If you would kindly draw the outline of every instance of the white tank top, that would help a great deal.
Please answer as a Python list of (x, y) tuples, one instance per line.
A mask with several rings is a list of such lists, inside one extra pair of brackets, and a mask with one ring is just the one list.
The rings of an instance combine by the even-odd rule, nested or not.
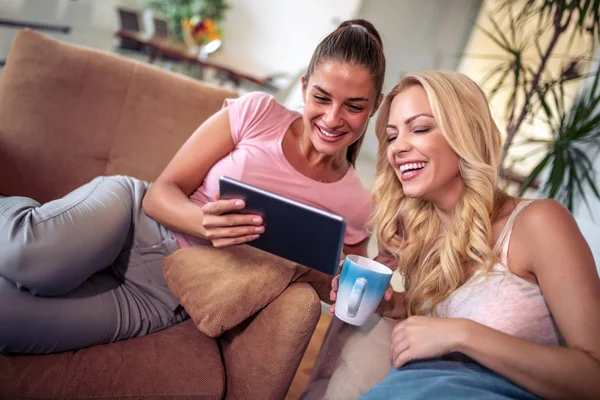
[(520, 277), (511, 272), (507, 264), (507, 257), (512, 229), (515, 220), (519, 212), (534, 201), (524, 201), (519, 203), (509, 218), (494, 248), (494, 252), (498, 254), (499, 262), (495, 264), (487, 275), (476, 273), (447, 299), (436, 306), (437, 316), (451, 318), (467, 318), (492, 328), (517, 337), (541, 344), (554, 345), (561, 345), (563, 341), (553, 318), (542, 294), (539, 286)]

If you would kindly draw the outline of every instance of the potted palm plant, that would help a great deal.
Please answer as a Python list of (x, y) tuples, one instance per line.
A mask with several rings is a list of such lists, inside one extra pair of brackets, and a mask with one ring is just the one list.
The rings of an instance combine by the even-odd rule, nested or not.
[(540, 195), (556, 199), (573, 211), (578, 200), (588, 205), (587, 193), (591, 191), (600, 200), (600, 193), (596, 185), (593, 160), (598, 156), (600, 149), (600, 69), (596, 68), (595, 74), (589, 86), (585, 87), (581, 93), (574, 101), (570, 107), (561, 85), (548, 92), (546, 96), (539, 98), (543, 106), (546, 124), (551, 128), (552, 137), (548, 139), (526, 138), (526, 143), (534, 143), (539, 145), (531, 153), (542, 153), (542, 158), (532, 170), (522, 186), (521, 194), (544, 173), (545, 176), (540, 187)]
[[(596, 116), (595, 108), (598, 102), (598, 68), (593, 66), (594, 55), (600, 36), (600, 0), (506, 0), (494, 3), (488, 16), (489, 27), (477, 26), (501, 51), (503, 56), (493, 64), (482, 83), (491, 98), (502, 92), (508, 94), (504, 113), (506, 137), (501, 156), (501, 174), (505, 177), (513, 176), (512, 167), (526, 158), (536, 155), (540, 161), (534, 164), (527, 176), (522, 179), (521, 192), (541, 181), (540, 194), (562, 201), (572, 211), (579, 199), (585, 200), (586, 193), (590, 192), (600, 199), (593, 173), (590, 173), (595, 148), (600, 146), (600, 117)], [(543, 139), (527, 136), (525, 125), (545, 124), (551, 133), (549, 138)], [(508, 157), (513, 144), (526, 145), (534, 149), (521, 157)], [(577, 92), (586, 78), (591, 76), (593, 84), (578, 97), (570, 98), (566, 93)], [(584, 50), (578, 53), (565, 54), (564, 49), (570, 49), (574, 42), (587, 44)], [(558, 62), (562, 67), (558, 73), (548, 65)]]

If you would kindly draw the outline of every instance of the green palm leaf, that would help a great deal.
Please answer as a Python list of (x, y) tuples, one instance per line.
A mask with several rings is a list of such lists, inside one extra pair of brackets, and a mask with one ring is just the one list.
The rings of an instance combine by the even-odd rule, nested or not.
[[(554, 139), (541, 162), (534, 168), (522, 187), (522, 194), (545, 169), (549, 170), (548, 177), (540, 189), (541, 193), (559, 201), (572, 211), (576, 204), (577, 200), (581, 199), (589, 209), (588, 190), (600, 201), (600, 195), (595, 180), (593, 164), (589, 154), (597, 155), (600, 148), (600, 94), (598, 88), (600, 80), (600, 69), (597, 69), (593, 80), (587, 89), (583, 90), (570, 109), (565, 106), (564, 88), (561, 84), (548, 92), (554, 102), (552, 108), (543, 93), (539, 91), (538, 96), (542, 104), (549, 126), (553, 128)], [(527, 140), (528, 144), (540, 143), (544, 141)]]

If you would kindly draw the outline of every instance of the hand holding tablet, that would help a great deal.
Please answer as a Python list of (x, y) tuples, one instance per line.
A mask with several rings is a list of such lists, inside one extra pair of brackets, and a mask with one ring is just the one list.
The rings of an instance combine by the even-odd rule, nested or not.
[(240, 244), (257, 239), (264, 231), (263, 219), (261, 215), (255, 215), (242, 212), (246, 205), (244, 201), (239, 199), (231, 199), (223, 200), (217, 195), (215, 201), (205, 204), (202, 208), (204, 216), (202, 224), (205, 231), (204, 236), (212, 243), (214, 247), (224, 247), (232, 245)]
[[(263, 218), (264, 232), (247, 244), (330, 275), (336, 275), (343, 244), (346, 222), (343, 217), (284, 197), (222, 175), (220, 179), (220, 195), (221, 201), (228, 200), (234, 202), (239, 199), (245, 202), (245, 208), (230, 210), (243, 215), (230, 214), (235, 216), (234, 220), (249, 223), (242, 217), (248, 217), (250, 222), (254, 218), (259, 217)], [(242, 225), (239, 229), (246, 229)]]

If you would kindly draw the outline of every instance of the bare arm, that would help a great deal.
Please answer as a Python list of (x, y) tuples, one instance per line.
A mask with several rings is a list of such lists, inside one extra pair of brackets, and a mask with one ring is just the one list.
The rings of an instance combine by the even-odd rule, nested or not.
[(549, 308), (568, 347), (564, 348), (537, 344), (511, 336), (468, 320), (464, 320), (456, 349), (528, 390), (545, 398), (600, 398), (600, 282), (590, 250), (570, 213), (553, 200), (543, 200), (533, 204), (523, 211), (513, 230), (511, 250), (513, 260), (526, 263), (537, 279)]
[[(144, 211), (151, 217), (172, 230), (186, 234), (212, 239), (212, 236), (221, 234), (235, 236), (235, 240), (225, 240), (225, 245), (243, 242), (254, 236), (256, 227), (252, 221), (253, 215), (237, 215), (219, 216), (224, 212), (242, 208), (244, 204), (236, 205), (234, 200), (212, 202), (202, 207), (189, 200), (189, 195), (202, 184), (206, 175), (215, 163), (231, 152), (235, 147), (232, 137), (228, 109), (224, 108), (205, 121), (191, 136), (179, 150), (174, 157), (153, 184), (144, 198), (143, 205)], [(220, 225), (228, 227), (222, 229)]]
[[(405, 305), (405, 293), (395, 291), (390, 285), (383, 298), (376, 312), (383, 316), (395, 319), (403, 319), (407, 318), (407, 313)], [(398, 261), (394, 255), (382, 248), (380, 248), (379, 253), (375, 260), (385, 265), (394, 270), (398, 268)]]

